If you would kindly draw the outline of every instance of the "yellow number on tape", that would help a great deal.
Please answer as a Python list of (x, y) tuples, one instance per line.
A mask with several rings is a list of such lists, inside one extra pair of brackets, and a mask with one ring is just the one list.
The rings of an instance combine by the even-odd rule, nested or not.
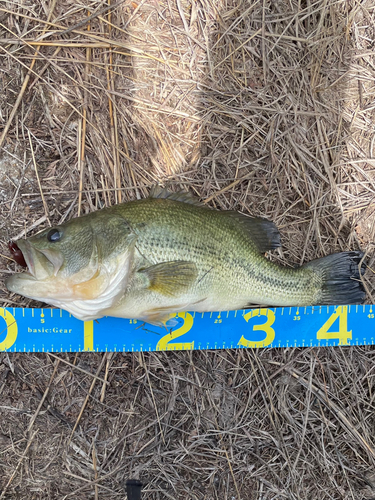
[(94, 340), (93, 335), (93, 321), (91, 320), (89, 321), (85, 321), (84, 324), (84, 351), (93, 351), (94, 349), (93, 344)]
[[(339, 345), (348, 345), (350, 340), (352, 339), (352, 331), (348, 331), (347, 323), (348, 307), (346, 306), (339, 306), (336, 310), (328, 319), (321, 328), (317, 331), (317, 339), (322, 340), (320, 339), (328, 340), (335, 339), (339, 339)], [(328, 331), (332, 326), (337, 319), (339, 319), (339, 332), (330, 332)]]
[(0, 344), (0, 351), (8, 350), (15, 342), (17, 337), (18, 331), (17, 323), (13, 315), (8, 311), (3, 308), (0, 308), (0, 316), (5, 320), (6, 326), (7, 334), (4, 340)]
[(170, 343), (170, 341), (175, 339), (185, 334), (192, 328), (194, 320), (191, 314), (183, 312), (181, 312), (176, 315), (172, 313), (169, 317), (169, 319), (177, 317), (183, 318), (184, 322), (182, 326), (176, 330), (162, 337), (158, 343), (157, 342), (156, 350), (161, 350), (165, 351), (172, 350), (189, 350), (194, 349), (194, 341), (190, 343), (182, 343), (184, 342), (176, 343)]
[(248, 341), (243, 335), (238, 343), (238, 345), (251, 348), (257, 348), (264, 347), (270, 344), (274, 341), (275, 337), (275, 330), (271, 326), (275, 320), (275, 316), (274, 312), (269, 309), (255, 309), (244, 315), (244, 319), (248, 322), (251, 318), (259, 316), (266, 316), (267, 319), (266, 322), (260, 325), (253, 325), (253, 331), (263, 331), (266, 335), (264, 339), (260, 341)]

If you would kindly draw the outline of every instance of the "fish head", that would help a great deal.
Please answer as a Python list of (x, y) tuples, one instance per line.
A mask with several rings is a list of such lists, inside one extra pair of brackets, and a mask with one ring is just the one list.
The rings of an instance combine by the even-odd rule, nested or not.
[(16, 245), (22, 254), (28, 269), (26, 272), (13, 275), (7, 282), (8, 289), (17, 293), (30, 297), (38, 299), (48, 294), (61, 294), (66, 287), (67, 283), (73, 284), (91, 277), (96, 272), (98, 265), (95, 255), (97, 251), (94, 233), (90, 224), (80, 224), (79, 218), (62, 225), (46, 229), (29, 238), (17, 241)]
[(28, 271), (12, 275), (6, 282), (7, 289), (24, 296), (69, 310), (68, 304), (75, 301), (86, 302), (88, 306), (92, 300), (96, 301), (99, 309), (111, 304), (125, 288), (130, 270), (135, 240), (135, 238), (125, 220), (118, 216), (106, 217), (101, 212), (99, 216), (89, 216), (79, 217), (61, 225), (46, 229), (29, 238), (17, 241), (15, 245), (22, 253)]

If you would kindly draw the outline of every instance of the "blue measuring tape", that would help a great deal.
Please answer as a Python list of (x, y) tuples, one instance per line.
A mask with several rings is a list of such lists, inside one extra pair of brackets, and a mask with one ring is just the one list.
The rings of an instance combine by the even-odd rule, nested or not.
[(371, 305), (350, 306), (329, 306), (262, 308), (224, 312), (206, 313), (183, 312), (171, 315), (165, 327), (159, 327), (137, 320), (106, 317), (99, 320), (83, 322), (73, 317), (65, 311), (57, 309), (0, 308), (0, 351), (21, 352), (80, 352), (85, 351), (108, 352), (123, 352), (220, 349), (233, 348), (254, 348), (363, 345), (375, 345), (375, 308)]

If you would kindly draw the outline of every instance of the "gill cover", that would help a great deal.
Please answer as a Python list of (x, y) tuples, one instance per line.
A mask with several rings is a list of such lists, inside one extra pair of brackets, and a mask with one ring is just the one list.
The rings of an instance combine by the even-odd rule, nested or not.
[(101, 260), (97, 247), (92, 259), (90, 268), (93, 270), (95, 266), (94, 262), (97, 261), (96, 270), (89, 279), (79, 280), (84, 277), (82, 272), (74, 275), (70, 281), (68, 288), (59, 296), (44, 299), (44, 301), (57, 307), (65, 309), (77, 318), (85, 321), (99, 318), (107, 315), (107, 310), (114, 306), (118, 300), (122, 297), (125, 292), (128, 282), (132, 264), (136, 239), (136, 235), (130, 235), (125, 239), (126, 247), (116, 255), (112, 255), (110, 259)]

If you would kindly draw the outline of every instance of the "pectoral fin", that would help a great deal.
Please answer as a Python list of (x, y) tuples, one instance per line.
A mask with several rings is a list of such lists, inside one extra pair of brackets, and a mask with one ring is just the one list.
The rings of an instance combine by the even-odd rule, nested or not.
[(194, 263), (186, 261), (173, 261), (169, 262), (163, 262), (139, 271), (143, 274), (146, 275), (149, 281), (148, 289), (162, 294), (168, 296), (177, 296), (187, 291), (193, 284), (197, 277), (197, 269)]

